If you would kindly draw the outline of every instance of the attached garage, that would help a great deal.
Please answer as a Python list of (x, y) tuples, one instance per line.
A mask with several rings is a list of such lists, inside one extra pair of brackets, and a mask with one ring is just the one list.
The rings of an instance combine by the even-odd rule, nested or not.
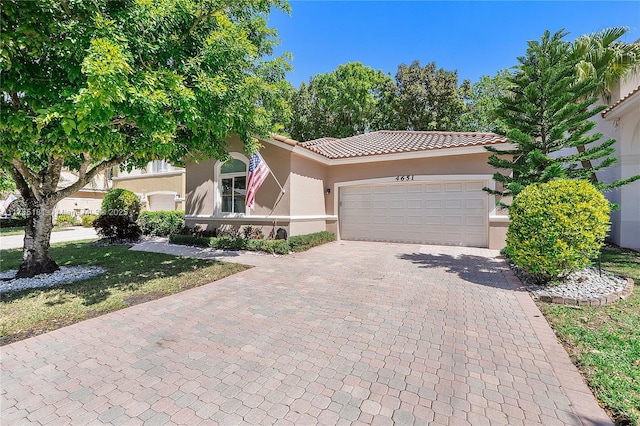
[(148, 193), (146, 196), (148, 203), (148, 209), (151, 211), (176, 210), (176, 203), (177, 193), (168, 191), (157, 191), (159, 192)]
[(339, 191), (339, 204), (340, 234), (342, 239), (349, 240), (400, 242), (478, 247), (488, 247), (489, 243), (489, 196), (482, 188), (488, 185), (486, 180), (424, 180), (423, 181), (395, 182), (342, 186)]

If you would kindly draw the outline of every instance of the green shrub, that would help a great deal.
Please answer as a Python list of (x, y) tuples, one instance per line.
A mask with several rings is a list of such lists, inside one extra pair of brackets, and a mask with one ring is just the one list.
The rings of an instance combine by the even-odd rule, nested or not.
[(5, 228), (22, 227), (26, 226), (27, 222), (27, 219), (23, 217), (14, 217), (10, 219), (0, 219), (0, 228)]
[(83, 227), (92, 227), (93, 225), (93, 223), (97, 217), (96, 215), (83, 215), (81, 219), (81, 223)]
[(167, 235), (179, 232), (184, 226), (184, 211), (142, 211), (139, 216), (137, 222), (141, 229), (144, 235), (159, 236), (167, 236)]
[(62, 226), (64, 227), (71, 226), (75, 225), (76, 221), (75, 217), (69, 214), (59, 214), (56, 218), (56, 222), (55, 222), (57, 226)]
[(330, 242), (335, 241), (335, 235), (327, 231), (321, 231), (321, 232), (310, 234), (294, 236), (289, 237), (289, 244), (291, 251), (298, 252), (305, 251), (313, 247), (324, 244)]
[(238, 250), (261, 251), (269, 253), (282, 254), (287, 254), (291, 251), (303, 251), (318, 245), (335, 240), (335, 235), (325, 231), (313, 234), (292, 237), (288, 240), (252, 239), (221, 237), (207, 237), (190, 234), (186, 234), (187, 231), (183, 230), (179, 233), (174, 233), (170, 235), (169, 241), (174, 244), (180, 244), (229, 250)]
[(527, 186), (514, 200), (509, 210), (511, 220), (506, 237), (507, 244), (506, 251), (514, 263), (525, 271), (538, 283), (544, 283), (561, 278), (574, 271), (579, 270), (589, 265), (591, 260), (597, 257), (609, 227), (609, 219), (610, 205), (603, 195), (589, 182), (582, 180), (571, 180), (561, 179), (546, 183)]
[(106, 193), (102, 202), (100, 214), (110, 216), (124, 216), (130, 218), (137, 219), (140, 209), (140, 200), (138, 196), (131, 191), (121, 188), (115, 188), (110, 190)]
[(142, 234), (140, 228), (135, 221), (131, 221), (129, 217), (121, 215), (101, 215), (93, 221), (93, 226), (101, 237), (107, 239), (111, 242), (126, 241), (137, 241)]

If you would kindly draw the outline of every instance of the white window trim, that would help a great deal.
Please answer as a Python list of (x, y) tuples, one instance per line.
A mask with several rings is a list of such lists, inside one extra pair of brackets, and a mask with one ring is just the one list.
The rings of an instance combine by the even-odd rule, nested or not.
[[(214, 164), (214, 179), (213, 183), (214, 203), (214, 217), (225, 218), (235, 218), (250, 217), (250, 209), (246, 209), (246, 213), (236, 213), (222, 212), (221, 209), (222, 204), (221, 183), (221, 167), (225, 163), (219, 160)], [(248, 182), (248, 178), (249, 158), (238, 152), (229, 153), (232, 158), (242, 161), (246, 166), (247, 184)]]

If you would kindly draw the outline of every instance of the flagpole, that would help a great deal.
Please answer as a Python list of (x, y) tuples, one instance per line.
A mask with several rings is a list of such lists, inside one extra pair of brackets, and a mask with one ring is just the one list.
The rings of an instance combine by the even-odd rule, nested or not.
[(285, 194), (285, 190), (284, 189), (274, 174), (270, 168), (269, 169), (270, 173), (280, 188), (283, 194), (284, 192)]

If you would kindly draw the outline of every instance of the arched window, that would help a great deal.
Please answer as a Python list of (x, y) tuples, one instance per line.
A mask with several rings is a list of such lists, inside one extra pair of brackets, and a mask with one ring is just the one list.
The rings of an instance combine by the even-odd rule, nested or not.
[(221, 165), (220, 173), (221, 208), (220, 208), (221, 213), (245, 213), (246, 182), (247, 178), (247, 163), (237, 158), (234, 158)]

